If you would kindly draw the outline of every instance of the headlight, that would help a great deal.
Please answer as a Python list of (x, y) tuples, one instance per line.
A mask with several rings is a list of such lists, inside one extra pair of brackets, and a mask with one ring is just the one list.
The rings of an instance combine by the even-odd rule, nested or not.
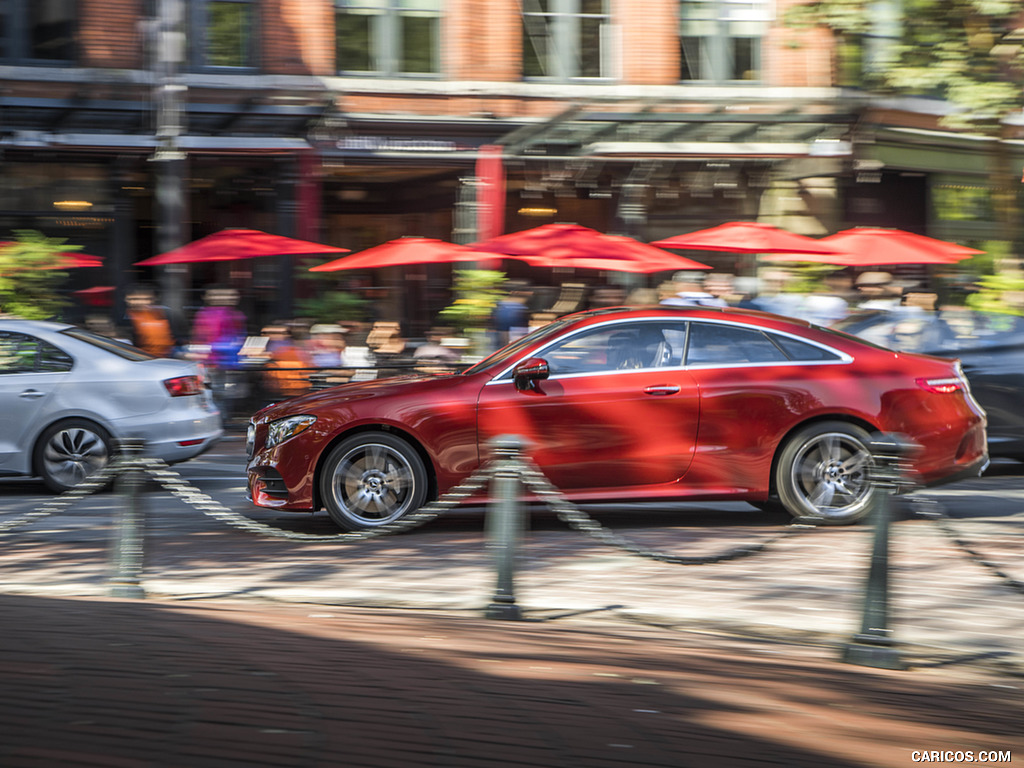
[(267, 448), (273, 447), (308, 429), (317, 420), (315, 416), (309, 415), (298, 415), (277, 420), (268, 424), (268, 433), (266, 443)]
[(247, 427), (245, 447), (247, 458), (252, 458), (255, 448), (255, 436), (256, 428), (254, 423), (250, 421)]

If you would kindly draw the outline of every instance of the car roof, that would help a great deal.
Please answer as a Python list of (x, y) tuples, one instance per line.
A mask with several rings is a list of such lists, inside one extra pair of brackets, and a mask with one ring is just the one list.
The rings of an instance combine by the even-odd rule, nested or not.
[(24, 318), (7, 316), (9, 317), (0, 317), (0, 329), (10, 330), (39, 331), (43, 330), (47, 331), (58, 332), (74, 326), (65, 322), (45, 320), (35, 320)]
[(725, 307), (659, 305), (631, 306), (607, 307), (587, 310), (564, 316), (561, 320), (584, 324), (611, 319), (623, 319), (649, 317), (689, 319), (731, 319), (751, 322), (759, 326), (779, 328), (811, 328), (812, 324), (803, 319), (779, 315), (754, 309)]

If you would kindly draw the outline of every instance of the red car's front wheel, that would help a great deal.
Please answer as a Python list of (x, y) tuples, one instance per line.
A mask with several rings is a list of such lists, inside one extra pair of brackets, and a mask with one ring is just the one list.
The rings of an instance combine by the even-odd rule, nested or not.
[(326, 508), (333, 521), (343, 529), (351, 531), (377, 527), (394, 521), (422, 506), (426, 499), (428, 482), (426, 470), (418, 453), (404, 440), (384, 432), (354, 434), (333, 448), (325, 461), (320, 478), (320, 494)]

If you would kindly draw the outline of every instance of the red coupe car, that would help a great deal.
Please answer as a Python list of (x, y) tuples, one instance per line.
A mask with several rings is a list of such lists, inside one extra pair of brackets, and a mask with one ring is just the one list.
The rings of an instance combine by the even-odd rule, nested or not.
[(871, 433), (903, 432), (923, 447), (912, 459), (917, 481), (930, 484), (979, 474), (987, 464), (986, 419), (956, 361), (884, 349), (840, 332), (765, 313), (728, 309), (655, 307), (604, 309), (569, 315), (537, 330), (458, 374), (409, 376), (347, 384), (269, 406), (254, 415), (248, 428), (248, 483), (251, 500), (261, 507), (310, 512), (324, 508), (343, 530), (360, 530), (394, 521), (461, 482), (488, 460), (488, 440), (500, 434), (519, 434), (529, 441), (531, 456), (553, 484), (572, 500), (740, 500), (838, 524), (856, 522), (870, 510), (875, 492), (867, 477)]

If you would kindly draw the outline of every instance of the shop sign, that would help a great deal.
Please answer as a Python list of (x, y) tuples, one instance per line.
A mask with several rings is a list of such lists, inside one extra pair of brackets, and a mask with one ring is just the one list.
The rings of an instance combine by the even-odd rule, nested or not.
[(406, 137), (368, 136), (348, 136), (336, 140), (333, 144), (333, 148), (345, 153), (355, 152), (371, 154), (382, 153), (442, 153), (462, 151), (475, 151), (477, 146), (443, 139)]

